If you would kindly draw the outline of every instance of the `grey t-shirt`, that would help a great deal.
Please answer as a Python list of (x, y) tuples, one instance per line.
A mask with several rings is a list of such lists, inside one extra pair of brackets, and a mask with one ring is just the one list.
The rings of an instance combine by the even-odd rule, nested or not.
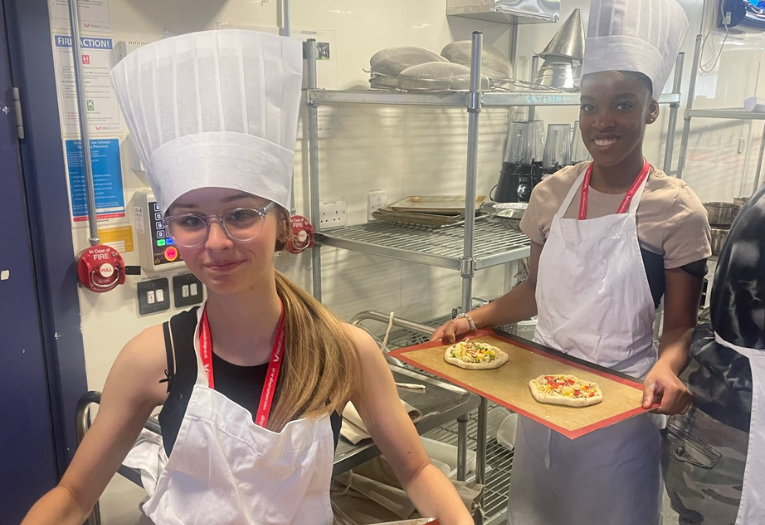
[[(651, 169), (637, 212), (637, 230), (640, 247), (649, 252), (662, 256), (665, 269), (675, 269), (711, 256), (711, 236), (706, 212), (700, 200), (687, 184), (680, 180), (666, 175), (662, 170)], [(587, 162), (562, 169), (536, 186), (532, 193), (528, 207), (520, 223), (521, 230), (534, 242), (543, 244), (549, 235), (552, 219), (579, 175), (587, 168)], [(615, 213), (624, 198), (624, 194), (606, 194), (595, 190), (591, 187), (589, 192), (587, 218), (592, 219)], [(578, 215), (580, 190), (565, 213), (564, 218), (576, 219)]]

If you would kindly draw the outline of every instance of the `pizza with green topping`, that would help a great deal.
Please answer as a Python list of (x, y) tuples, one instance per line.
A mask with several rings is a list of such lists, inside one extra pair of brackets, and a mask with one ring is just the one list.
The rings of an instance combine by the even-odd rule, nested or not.
[(493, 369), (498, 368), (508, 361), (508, 355), (497, 347), (486, 343), (465, 340), (450, 346), (446, 350), (444, 358), (446, 362), (464, 369)]

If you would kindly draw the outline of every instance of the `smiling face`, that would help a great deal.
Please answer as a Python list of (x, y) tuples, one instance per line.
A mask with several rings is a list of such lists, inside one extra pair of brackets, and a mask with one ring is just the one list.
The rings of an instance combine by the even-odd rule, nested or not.
[[(231, 239), (222, 228), (220, 221), (210, 220), (209, 233), (205, 241), (198, 246), (192, 247), (177, 246), (188, 267), (213, 293), (232, 294), (258, 288), (273, 277), (273, 261), (277, 240), (284, 237), (285, 232), (276, 205), (263, 218), (262, 230), (258, 236), (248, 241), (236, 241)], [(263, 208), (270, 204), (268, 200), (240, 191), (223, 188), (202, 188), (188, 192), (177, 199), (169, 209), (168, 216), (178, 216), (188, 214), (222, 217), (229, 211), (239, 208)]]
[(580, 127), (584, 144), (592, 156), (594, 163), (603, 167), (615, 167), (642, 157), (642, 143), (646, 125), (654, 122), (658, 116), (659, 110), (658, 104), (652, 97), (650, 83), (635, 74), (617, 71), (606, 71), (585, 75), (582, 80), (581, 89)]

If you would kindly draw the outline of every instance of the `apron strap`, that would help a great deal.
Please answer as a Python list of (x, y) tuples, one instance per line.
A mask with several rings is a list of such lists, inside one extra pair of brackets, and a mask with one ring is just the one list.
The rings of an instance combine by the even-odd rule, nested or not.
[(563, 201), (558, 211), (554, 217), (559, 219), (563, 217), (570, 206), (574, 199), (580, 191), (580, 189), (583, 183), (585, 174), (587, 170), (587, 166), (580, 174), (575, 181), (568, 193), (566, 197)]
[(763, 447), (763, 417), (761, 404), (765, 395), (765, 386), (763, 382), (765, 378), (765, 363), (763, 363), (763, 351), (750, 348), (741, 347), (725, 340), (715, 331), (715, 339), (717, 343), (738, 352), (749, 359), (752, 375), (752, 403), (750, 417), (750, 427), (740, 504), (735, 525), (753, 525), (761, 522), (761, 516), (762, 502), (765, 497), (765, 489), (763, 489), (763, 469), (765, 469), (765, 455), (762, 451)]

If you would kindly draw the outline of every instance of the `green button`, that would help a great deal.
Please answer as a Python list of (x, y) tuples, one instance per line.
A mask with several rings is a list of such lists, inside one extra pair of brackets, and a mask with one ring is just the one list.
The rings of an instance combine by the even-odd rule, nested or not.
[(161, 239), (157, 240), (157, 246), (164, 246), (166, 243), (165, 239)]

